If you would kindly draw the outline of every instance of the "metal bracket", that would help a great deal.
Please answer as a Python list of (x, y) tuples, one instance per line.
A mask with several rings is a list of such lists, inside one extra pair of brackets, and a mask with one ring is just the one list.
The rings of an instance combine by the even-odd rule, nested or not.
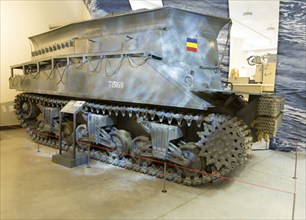
[(116, 124), (116, 119), (108, 115), (101, 115), (93, 114), (89, 114), (88, 117), (88, 132), (90, 140), (95, 141), (95, 143), (100, 143), (100, 131), (102, 127), (112, 126), (112, 125)]
[(140, 123), (143, 128), (149, 133), (151, 134), (152, 146), (152, 151), (153, 157), (161, 159), (166, 159), (166, 154), (167, 154), (171, 139), (172, 140), (174, 140), (179, 138), (183, 136), (183, 132), (182, 131), (179, 127), (171, 125), (160, 124), (158, 123), (145, 121), (141, 121)]

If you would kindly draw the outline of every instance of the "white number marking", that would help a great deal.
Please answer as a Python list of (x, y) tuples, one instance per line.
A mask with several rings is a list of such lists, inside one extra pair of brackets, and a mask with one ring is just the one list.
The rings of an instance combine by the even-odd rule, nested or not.
[(108, 81), (109, 85), (109, 88), (123, 89), (124, 87), (124, 82), (110, 81)]

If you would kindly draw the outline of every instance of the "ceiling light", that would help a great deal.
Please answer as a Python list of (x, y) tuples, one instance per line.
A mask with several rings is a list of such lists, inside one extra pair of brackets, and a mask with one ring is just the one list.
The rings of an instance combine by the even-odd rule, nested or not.
[(253, 13), (249, 11), (245, 12), (244, 11), (243, 16), (249, 17), (253, 15)]
[(252, 22), (252, 17), (253, 13), (251, 11), (247, 10), (247, 11), (243, 13), (243, 23), (245, 23), (245, 25), (249, 26)]
[(270, 38), (270, 45), (271, 47), (276, 39), (275, 36), (275, 28), (271, 26), (266, 29), (267, 31), (267, 37)]
[(274, 31), (276, 29), (273, 27), (268, 27), (267, 30), (270, 31)]

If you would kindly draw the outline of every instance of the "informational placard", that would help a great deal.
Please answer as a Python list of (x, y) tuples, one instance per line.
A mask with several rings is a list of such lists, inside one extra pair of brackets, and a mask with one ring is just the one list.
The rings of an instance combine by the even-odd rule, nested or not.
[(66, 113), (74, 114), (78, 112), (82, 108), (85, 103), (85, 101), (80, 101), (72, 100), (68, 102), (64, 107), (64, 108), (61, 109), (61, 112)]

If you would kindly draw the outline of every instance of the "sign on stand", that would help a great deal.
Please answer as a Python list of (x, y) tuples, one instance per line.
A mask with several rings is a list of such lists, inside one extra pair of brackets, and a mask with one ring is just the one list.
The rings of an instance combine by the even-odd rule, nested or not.
[(65, 113), (74, 114), (78, 113), (81, 109), (85, 103), (85, 101), (80, 101), (72, 100), (68, 102), (61, 110), (61, 112)]
[(75, 135), (76, 132), (76, 116), (77, 114), (82, 108), (86, 102), (84, 101), (70, 100), (60, 111), (60, 118), (59, 116), (60, 122), (59, 121), (60, 126), (59, 145), (59, 154), (57, 155), (53, 155), (52, 157), (52, 161), (56, 163), (70, 168), (78, 166), (87, 163), (87, 157), (84, 155), (76, 154), (76, 138), (73, 134), (73, 150), (72, 155), (69, 151), (67, 152), (62, 154), (62, 124), (63, 114), (72, 114), (73, 116), (73, 131)]

